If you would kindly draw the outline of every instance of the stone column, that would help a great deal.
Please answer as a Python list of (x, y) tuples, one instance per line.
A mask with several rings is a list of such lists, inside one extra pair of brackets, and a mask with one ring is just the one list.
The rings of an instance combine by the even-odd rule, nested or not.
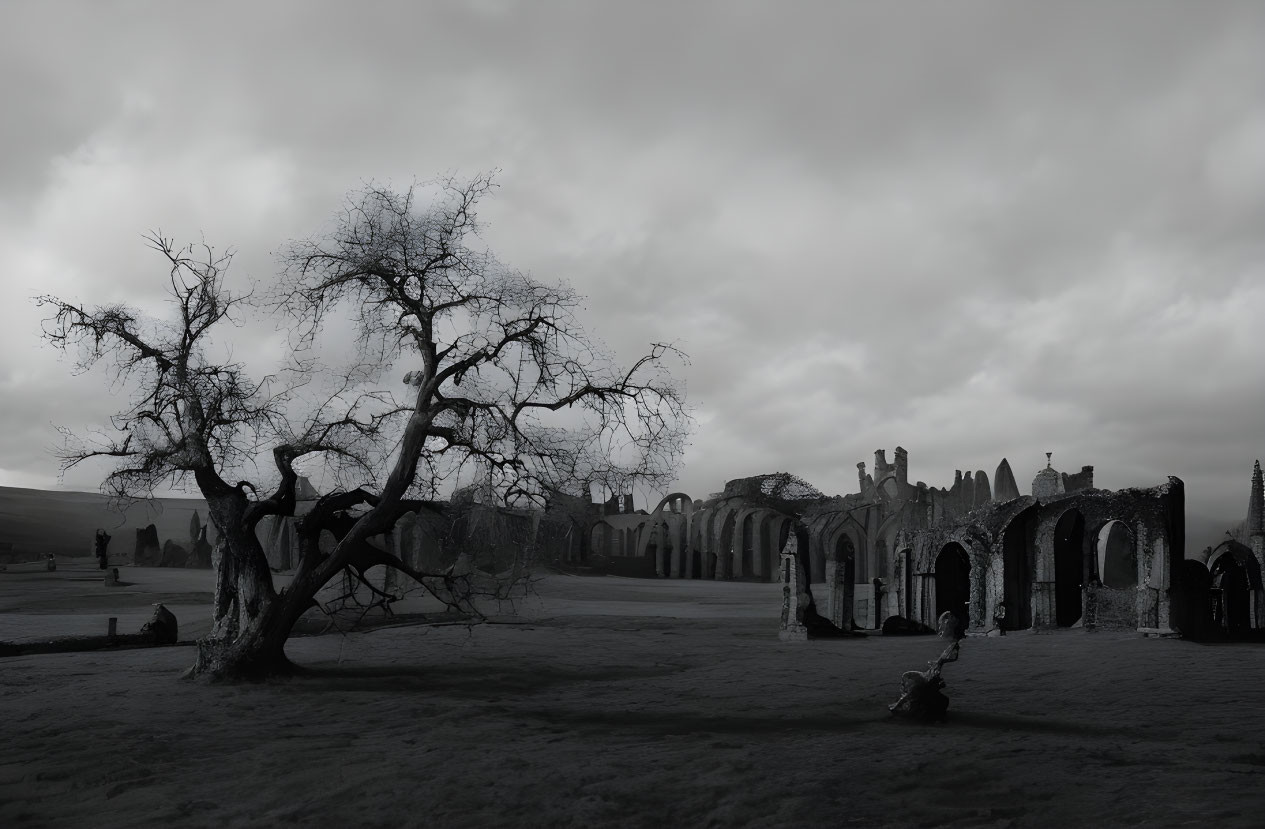
[(1171, 586), (1168, 545), (1163, 535), (1157, 534), (1153, 542), (1154, 546), (1154, 556), (1152, 560), (1151, 583), (1156, 592), (1156, 627), (1162, 632), (1171, 632), (1170, 620)]
[[(1256, 533), (1250, 536), (1249, 541), (1250, 547), (1258, 565), (1260, 572), (1265, 573), (1265, 534)], [(1253, 623), (1253, 629), (1265, 628), (1265, 591), (1259, 590), (1254, 590), (1255, 598), (1253, 605), (1254, 614)]]
[(803, 623), (803, 615), (807, 602), (807, 595), (802, 592), (797, 553), (797, 539), (792, 531), (781, 555), (781, 563), (783, 586), (783, 604), (779, 634), (779, 639), (783, 641), (807, 641), (807, 629)]

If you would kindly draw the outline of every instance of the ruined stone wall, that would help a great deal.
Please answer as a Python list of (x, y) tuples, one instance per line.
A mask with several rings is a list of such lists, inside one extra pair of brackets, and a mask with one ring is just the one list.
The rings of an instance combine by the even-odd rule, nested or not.
[(1138, 594), (1136, 589), (1122, 589), (1102, 587), (1090, 589), (1087, 594), (1087, 611), (1091, 611), (1094, 619), (1093, 626), (1100, 629), (1132, 630), (1138, 628)]
[(1079, 473), (1061, 473), (1064, 492), (1070, 493), (1079, 491), (1088, 490), (1093, 488), (1093, 466), (1083, 466)]

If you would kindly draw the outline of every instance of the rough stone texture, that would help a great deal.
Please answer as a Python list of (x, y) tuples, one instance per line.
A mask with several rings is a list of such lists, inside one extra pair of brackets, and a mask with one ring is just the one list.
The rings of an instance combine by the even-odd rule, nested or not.
[(1064, 492), (1063, 477), (1055, 470), (1047, 464), (1047, 467), (1039, 471), (1033, 479), (1031, 487), (1031, 493), (1033, 497), (1040, 499), (1056, 497)]
[(807, 595), (803, 589), (799, 572), (797, 540), (793, 532), (789, 537), (780, 557), (783, 586), (783, 603), (779, 639), (786, 641), (805, 641), (808, 637), (808, 630), (803, 621), (804, 611), (807, 605)]
[(1093, 489), (1093, 472), (1094, 468), (1091, 464), (1083, 467), (1079, 473), (1062, 473), (1061, 476), (1063, 491), (1069, 493), (1086, 490)]
[(993, 498), (988, 478), (986, 474), (983, 470), (977, 470), (974, 475), (974, 484), (975, 506), (980, 506), (991, 502)]
[(188, 562), (189, 554), (186, 548), (169, 538), (162, 546), (160, 561), (158, 566), (167, 567), (184, 567), (188, 566)]
[(192, 548), (188, 557), (187, 566), (194, 568), (210, 568), (212, 564), (212, 546), (207, 538), (207, 527), (201, 526), (197, 536), (193, 541)]
[(1020, 497), (1020, 492), (1007, 459), (1003, 458), (998, 467), (994, 476), (995, 492), (994, 499), (1001, 502), (1013, 500)]
[[(1009, 628), (1069, 626), (1077, 621), (1087, 628), (1101, 625), (1168, 630), (1172, 577), (1184, 555), (1184, 488), (1180, 479), (1169, 478), (1169, 483), (1149, 489), (1132, 489), (1113, 492), (1090, 490), (1044, 499), (1029, 497), (992, 505), (904, 538), (913, 548), (914, 569), (926, 576), (916, 585), (910, 603), (917, 609), (913, 617), (927, 622), (935, 616), (937, 604), (937, 569), (940, 553), (957, 544), (969, 557), (969, 611), (972, 630), (987, 628), (999, 601), (1007, 601)], [(1137, 585), (1131, 611), (1128, 600), (1098, 588), (1096, 603), (1088, 600), (1089, 587), (1100, 580), (1095, 544), (1104, 526), (1118, 520), (1129, 527), (1136, 544)]]
[(1091, 587), (1087, 592), (1087, 609), (1091, 603), (1095, 612), (1085, 614), (1094, 618), (1093, 627), (1105, 629), (1137, 629), (1138, 613), (1138, 589), (1119, 589), (1104, 587)]
[[(934, 605), (934, 564), (915, 563), (911, 558), (914, 534), (951, 524), (976, 511), (993, 509), (997, 504), (1021, 500), (1007, 460), (997, 467), (995, 493), (985, 472), (956, 472), (952, 486), (939, 488), (908, 480), (908, 451), (898, 446), (890, 464), (885, 450), (876, 450), (872, 475), (864, 462), (857, 464), (858, 493), (830, 498), (792, 474), (776, 473), (734, 480), (706, 500), (692, 501), (683, 492), (672, 495), (666, 503), (687, 503), (692, 508), (677, 512), (661, 504), (654, 511), (594, 517), (587, 527), (584, 562), (612, 572), (615, 566), (630, 575), (683, 578), (778, 580), (781, 554), (792, 521), (804, 526), (807, 536), (799, 541), (800, 576), (814, 587), (819, 612), (838, 627), (876, 628), (888, 616), (898, 615), (933, 625), (936, 614), (919, 604)], [(989, 594), (1003, 590), (1007, 571), (1016, 579), (1014, 568), (972, 565), (970, 602), (977, 613), (985, 612)], [(1031, 607), (1044, 609), (1054, 597), (1052, 585), (1032, 582), (1037, 560), (1035, 537), (1011, 546), (1027, 550), (1031, 560), (1023, 579), (1033, 583)], [(1092, 467), (1083, 467), (1081, 472), (1065, 476), (1050, 468), (1044, 499), (1066, 496), (1066, 486), (1085, 487), (1092, 483)], [(1149, 613), (1158, 614), (1158, 601), (1149, 596)], [(1030, 627), (1030, 614), (1011, 628)]]
[(160, 566), (162, 552), (158, 537), (157, 529), (154, 524), (150, 524), (143, 528), (137, 528), (133, 562), (137, 566)]
[(163, 604), (159, 603), (155, 605), (155, 611), (150, 620), (141, 629), (141, 634), (148, 634), (153, 637), (154, 642), (159, 645), (176, 644), (178, 640), (178, 625), (176, 617)]

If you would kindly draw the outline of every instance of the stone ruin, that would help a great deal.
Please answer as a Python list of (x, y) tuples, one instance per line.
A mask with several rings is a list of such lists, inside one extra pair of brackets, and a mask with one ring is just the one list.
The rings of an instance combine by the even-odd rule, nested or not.
[[(982, 471), (955, 472), (952, 486), (940, 488), (909, 480), (907, 450), (897, 446), (892, 463), (882, 449), (876, 452), (872, 474), (859, 462), (857, 492), (830, 498), (791, 474), (779, 473), (735, 480), (706, 500), (693, 500), (684, 493), (671, 493), (649, 511), (620, 510), (591, 518), (577, 563), (607, 561), (606, 572), (667, 578), (782, 581), (788, 572), (783, 555), (790, 536), (795, 535), (796, 596), (812, 597), (812, 609), (834, 628), (928, 632), (949, 611), (969, 634), (1056, 627), (1106, 628), (1172, 634), (1185, 608), (1204, 600), (1186, 596), (1184, 485), (1177, 477), (1154, 487), (1108, 491), (1095, 488), (1092, 465), (1068, 474), (1054, 469), (1050, 456), (1034, 478), (1028, 495), (1021, 495), (1008, 460), (1003, 457), (991, 479)], [(1208, 562), (1217, 562), (1227, 611), (1221, 615), (1239, 626), (1265, 627), (1259, 587), (1262, 555), (1254, 552), (1250, 536), (1265, 518), (1250, 516), (1241, 541), (1209, 552)], [(1264, 506), (1251, 516), (1265, 516)]]
[[(1092, 465), (1068, 474), (1054, 469), (1050, 455), (1023, 496), (1007, 459), (1001, 459), (991, 480), (984, 471), (956, 471), (952, 486), (938, 488), (909, 480), (907, 450), (897, 446), (889, 464), (885, 450), (876, 451), (872, 473), (859, 462), (856, 493), (829, 497), (794, 475), (778, 473), (734, 480), (704, 501), (672, 492), (649, 510), (638, 510), (627, 493), (594, 504), (588, 497), (555, 493), (545, 511), (499, 509), (489, 504), (478, 505), (486, 520), (504, 524), (506, 561), (515, 546), (532, 545), (538, 558), (578, 570), (660, 578), (785, 581), (793, 574), (796, 582), (784, 598), (788, 638), (796, 638), (817, 619), (822, 633), (881, 629), (895, 633), (928, 633), (947, 611), (968, 635), (1047, 628), (1113, 629), (1194, 636), (1265, 631), (1265, 488), (1258, 463), (1254, 470), (1248, 519), (1218, 546), (1188, 560), (1185, 549), (1184, 483), (1173, 476), (1159, 486), (1108, 491), (1095, 488)], [(452, 564), (437, 518), (420, 510), (374, 541), (424, 570)], [(281, 571), (297, 564), (298, 552), (290, 517), (262, 522), (258, 531), (272, 567)], [(469, 522), (462, 532), (478, 532), (478, 522)], [(501, 552), (482, 567), (496, 567)]]
[(132, 562), (134, 566), (176, 568), (211, 568), (213, 548), (207, 538), (208, 526), (202, 524), (196, 510), (191, 517), (189, 527), (190, 537), (183, 543), (170, 538), (160, 543), (156, 525), (152, 524), (137, 529)]
[(136, 566), (146, 566), (153, 567), (160, 566), (162, 558), (162, 549), (158, 539), (157, 527), (151, 523), (145, 527), (137, 529), (132, 563)]

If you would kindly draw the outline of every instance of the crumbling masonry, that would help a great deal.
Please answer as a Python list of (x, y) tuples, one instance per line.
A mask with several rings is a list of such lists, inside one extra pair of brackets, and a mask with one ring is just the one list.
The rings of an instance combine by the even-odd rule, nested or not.
[[(594, 523), (588, 555), (591, 560), (620, 563), (622, 573), (675, 578), (780, 580), (782, 552), (793, 533), (799, 574), (822, 615), (841, 628), (875, 628), (892, 615), (933, 625), (945, 610), (960, 615), (976, 632), (991, 628), (998, 603), (1005, 601), (1007, 629), (1081, 626), (1167, 632), (1172, 630), (1175, 595), (1177, 616), (1187, 612), (1183, 594), (1172, 591), (1174, 575), (1184, 568), (1184, 487), (1177, 477), (1151, 489), (1094, 490), (1092, 466), (1062, 474), (1048, 465), (1032, 481), (1031, 495), (1021, 495), (1005, 458), (994, 474), (995, 489), (984, 472), (957, 472), (951, 488), (936, 488), (908, 481), (908, 454), (898, 446), (890, 465), (883, 450), (876, 452), (873, 473), (858, 463), (858, 493), (828, 498), (798, 478), (782, 473), (732, 481), (707, 501), (693, 501), (680, 492), (666, 497), (651, 513), (609, 515)], [(1189, 612), (1203, 615), (1202, 604)]]

